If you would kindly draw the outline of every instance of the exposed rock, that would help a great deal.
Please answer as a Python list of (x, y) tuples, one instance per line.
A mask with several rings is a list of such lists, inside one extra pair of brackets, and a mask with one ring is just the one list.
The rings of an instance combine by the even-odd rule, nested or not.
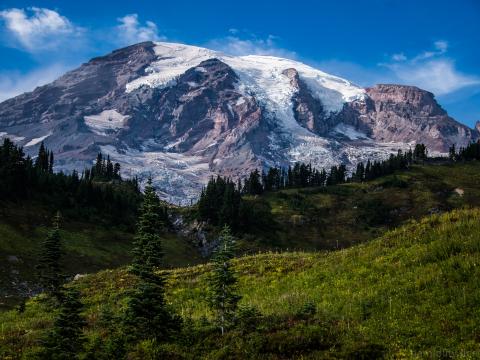
[(436, 101), (433, 94), (413, 86), (381, 84), (367, 89), (368, 100), (349, 103), (343, 111), (344, 121), (368, 133), (373, 139), (383, 142), (409, 142), (424, 143), (431, 150), (442, 152), (447, 152), (452, 143), (462, 147), (478, 136), (474, 131), (452, 119)]
[(465, 196), (464, 195), (464, 190), (461, 188), (456, 188), (455, 187), (454, 192), (461, 197)]
[(10, 263), (16, 263), (20, 262), (20, 260), (17, 256), (13, 255), (8, 255), (7, 257), (7, 261)]
[(320, 100), (314, 97), (305, 82), (301, 80), (296, 69), (290, 68), (283, 71), (283, 74), (287, 76), (291, 81), (291, 85), (297, 90), (292, 97), (294, 114), (295, 118), (302, 126), (315, 133), (321, 135), (325, 135), (332, 129), (335, 122), (325, 113), (323, 106)]
[(256, 168), (266, 168), (273, 165), (286, 166), (297, 161), (308, 162), (317, 167), (329, 167), (342, 161), (350, 167), (369, 158), (382, 158), (399, 149), (406, 149), (415, 143), (425, 143), (431, 150), (446, 152), (451, 144), (462, 146), (480, 136), (480, 124), (476, 131), (456, 122), (436, 102), (433, 94), (415, 87), (396, 85), (380, 85), (364, 90), (344, 80), (291, 60), (272, 57), (233, 57), (206, 49), (176, 44), (144, 42), (115, 51), (105, 56), (93, 59), (48, 85), (0, 103), (0, 138), (9, 137), (22, 146), (27, 154), (35, 156), (42, 141), (55, 153), (56, 170), (82, 170), (91, 164), (100, 150), (122, 165), (123, 174), (127, 176), (152, 177), (162, 198), (178, 203), (187, 204), (197, 196), (203, 184), (215, 174), (237, 178)]

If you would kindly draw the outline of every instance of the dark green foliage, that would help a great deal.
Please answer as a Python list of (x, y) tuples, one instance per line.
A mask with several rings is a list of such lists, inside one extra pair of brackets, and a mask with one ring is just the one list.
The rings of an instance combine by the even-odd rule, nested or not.
[(456, 149), (454, 144), (449, 150), (449, 158), (453, 161), (463, 161), (476, 160), (480, 160), (480, 140), (476, 141), (478, 142), (473, 142), (464, 148), (460, 148), (457, 153)]
[(305, 302), (302, 307), (297, 313), (297, 316), (301, 318), (308, 318), (314, 316), (317, 312), (316, 306), (314, 302), (310, 301)]
[(423, 144), (416, 144), (416, 145), (413, 152), (413, 160), (417, 162), (422, 162), (426, 160), (428, 156), (428, 152), (426, 146)]
[[(398, 170), (403, 170), (408, 168), (413, 162), (413, 150), (403, 153), (400, 149), (396, 155), (391, 154), (388, 159), (381, 161), (373, 161), (368, 160), (366, 164), (360, 163), (357, 166), (356, 170), (348, 180), (352, 182), (361, 182), (375, 179), (387, 175), (391, 174)], [(422, 149), (424, 149), (423, 145)]]
[(155, 282), (163, 286), (163, 281), (162, 277), (155, 274), (155, 270), (163, 266), (163, 252), (160, 235), (165, 231), (166, 226), (164, 216), (166, 210), (162, 205), (152, 185), (150, 178), (145, 188), (143, 202), (140, 208), (140, 212), (137, 224), (137, 230), (132, 249), (133, 260), (129, 271), (143, 280)]
[[(112, 163), (108, 154), (106, 160), (102, 153), (98, 153), (95, 164), (91, 169), (86, 169), (84, 172), (84, 177), (89, 180), (102, 181), (122, 180), (120, 173), (120, 163)], [(134, 181), (136, 182), (136, 178)]]
[(83, 329), (86, 323), (81, 314), (83, 308), (78, 290), (71, 288), (67, 288), (62, 291), (62, 300), (59, 312), (54, 322), (53, 328), (49, 333), (43, 344), (43, 350), (41, 354), (41, 359), (64, 360), (79, 359), (78, 354), (82, 351), (84, 342)]
[(385, 354), (387, 350), (384, 345), (371, 343), (363, 344), (358, 345), (353, 349), (349, 351), (345, 354), (345, 358), (349, 360), (380, 360), (385, 358)]
[[(256, 169), (250, 173), (249, 177), (245, 180), (243, 188), (243, 192), (252, 195), (259, 195), (264, 192), (264, 187), (262, 183), (262, 178), (258, 170), (259, 169)], [(265, 175), (263, 175), (264, 179)]]
[(216, 315), (216, 319), (221, 330), (223, 335), (225, 330), (234, 323), (238, 302), (242, 297), (236, 293), (237, 278), (230, 261), (235, 257), (235, 241), (228, 226), (224, 226), (219, 238), (219, 244), (213, 256), (213, 269), (208, 280), (208, 300), (212, 309)]
[(136, 179), (130, 180), (122, 180), (119, 174), (120, 170), (119, 164), (112, 164), (109, 159), (101, 161), (100, 166), (102, 173), (99, 175), (91, 170), (85, 170), (81, 177), (75, 170), (69, 175), (62, 173), (53, 173), (54, 161), (53, 152), (48, 150), (42, 142), (34, 164), (30, 157), (25, 157), (23, 150), (7, 138), (0, 147), (0, 201), (10, 201), (18, 203), (36, 201), (47, 204), (51, 210), (61, 210), (63, 215), (70, 218), (86, 219), (90, 218), (98, 222), (99, 218), (110, 224), (133, 224), (136, 211), (141, 197)]
[(239, 214), (241, 203), (241, 195), (239, 190), (231, 180), (219, 177), (211, 178), (206, 187), (202, 191), (198, 204), (198, 215), (201, 220), (210, 222), (212, 225), (219, 226), (227, 224), (233, 229), (237, 229), (240, 225), (239, 220)]
[(239, 306), (237, 313), (236, 326), (240, 331), (244, 334), (255, 331), (262, 318), (262, 314), (258, 310), (257, 308), (248, 306)]
[(150, 178), (145, 189), (143, 205), (141, 207), (137, 227), (137, 231), (132, 252), (133, 258), (129, 271), (139, 278), (139, 283), (135, 290), (131, 292), (124, 320), (125, 334), (133, 341), (152, 339), (163, 342), (179, 329), (180, 322), (179, 318), (169, 311), (165, 299), (165, 274), (159, 270), (163, 265), (163, 253), (160, 234), (165, 230), (164, 215), (165, 211), (161, 205), (160, 201), (152, 185)]
[[(260, 174), (257, 169), (251, 172), (242, 185), (240, 181), (236, 186), (231, 180), (220, 177), (212, 178), (202, 192), (198, 204), (198, 219), (216, 226), (228, 225), (236, 233), (248, 233), (262, 227), (266, 229), (271, 227), (272, 221), (268, 204), (252, 201), (245, 202), (241, 195), (252, 195), (256, 197), (266, 191), (275, 191), (290, 188), (303, 188), (333, 186), (348, 182), (362, 182), (375, 179), (379, 177), (393, 173), (398, 170), (407, 169), (413, 162), (415, 152), (411, 150), (405, 153), (400, 151), (395, 155), (391, 154), (388, 159), (381, 161), (376, 161), (358, 164), (356, 170), (351, 176), (347, 178), (347, 170), (345, 165), (332, 166), (328, 174), (325, 169), (319, 170), (311, 166), (311, 164), (297, 163), (287, 169), (272, 167), (265, 173)], [(416, 156), (420, 159), (426, 159), (427, 150), (423, 144), (416, 147)], [(404, 184), (396, 184), (400, 187)]]
[(390, 213), (391, 209), (389, 205), (381, 199), (373, 197), (369, 197), (371, 198), (366, 198), (359, 202), (358, 205), (359, 215), (360, 219), (370, 226), (383, 225), (387, 224), (391, 221), (390, 217)]
[(53, 152), (49, 151), (45, 146), (43, 142), (42, 142), (40, 146), (38, 155), (35, 162), (35, 167), (39, 172), (52, 173), (53, 173), (53, 169), (54, 157)]
[(39, 257), (39, 263), (37, 267), (39, 284), (40, 284), (45, 292), (50, 295), (58, 298), (60, 293), (59, 290), (64, 280), (64, 276), (62, 273), (61, 259), (62, 255), (62, 248), (60, 232), (60, 213), (57, 212), (53, 220), (52, 228), (48, 234), (42, 246), (42, 250)]

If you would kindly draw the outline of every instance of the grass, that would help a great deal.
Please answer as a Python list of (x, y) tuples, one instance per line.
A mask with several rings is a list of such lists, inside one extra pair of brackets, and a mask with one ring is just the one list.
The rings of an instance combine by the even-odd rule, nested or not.
[[(373, 358), (384, 357), (394, 359), (454, 358), (477, 359), (480, 355), (480, 209), (463, 209), (429, 216), (418, 222), (414, 221), (386, 233), (373, 241), (337, 251), (308, 252), (266, 253), (236, 258), (234, 266), (239, 276), (239, 292), (242, 296), (241, 305), (256, 307), (262, 314), (253, 328), (233, 330), (222, 339), (214, 327), (205, 325), (212, 316), (205, 301), (206, 275), (211, 267), (207, 264), (171, 270), (167, 297), (170, 303), (192, 325), (189, 331), (195, 334), (195, 339), (188, 341), (183, 338), (160, 347), (174, 358), (244, 359), (325, 358)], [(101, 314), (108, 310), (120, 315), (125, 303), (125, 292), (135, 284), (135, 280), (122, 269), (103, 271), (76, 281), (71, 285), (81, 289), (88, 323), (87, 335), (91, 342), (96, 338), (109, 337), (101, 321)], [(21, 314), (12, 311), (0, 313), (0, 358), (25, 358), (38, 344), (38, 339), (51, 324), (52, 315), (38, 297), (29, 301), (25, 312)], [(160, 351), (153, 344), (143, 344), (143, 349), (131, 354), (131, 358), (141, 358), (146, 353)], [(305, 316), (302, 309), (313, 304), (316, 313)]]
[[(50, 213), (39, 206), (30, 204), (27, 208), (12, 204), (8, 204), (0, 218), (0, 280), (2, 284), (0, 291), (0, 310), (10, 308), (19, 302), (21, 298), (35, 293), (35, 267), (37, 255), (49, 229), (50, 219)], [(66, 275), (71, 276), (78, 274), (92, 273), (108, 268), (115, 268), (127, 264), (130, 260), (130, 250), (132, 245), (133, 235), (131, 230), (120, 227), (107, 227), (86, 222), (72, 221), (67, 219), (63, 222), (61, 234), (65, 253), (63, 262)], [(165, 260), (168, 267), (188, 266), (204, 261), (199, 254), (195, 247), (186, 240), (173, 234), (166, 234), (163, 240), (165, 249), (167, 255)]]
[[(440, 165), (414, 166), (409, 171), (400, 171), (394, 174), (364, 183), (354, 183), (322, 188), (290, 189), (268, 193), (252, 201), (264, 201), (270, 208), (275, 230), (263, 231), (259, 229), (249, 236), (245, 237), (246, 248), (290, 250), (294, 249), (301, 250), (338, 249), (361, 243), (378, 236), (413, 219), (418, 219), (430, 214), (448, 211), (456, 208), (480, 206), (480, 162), (471, 162)], [(463, 190), (463, 196), (455, 192), (457, 188)]]

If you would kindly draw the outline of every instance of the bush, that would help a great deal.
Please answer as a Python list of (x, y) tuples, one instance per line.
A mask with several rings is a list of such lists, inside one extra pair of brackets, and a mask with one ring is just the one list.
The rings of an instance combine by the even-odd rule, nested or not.
[(306, 301), (301, 308), (297, 313), (297, 316), (301, 318), (306, 318), (313, 317), (317, 312), (316, 304), (315, 303), (311, 301)]
[(245, 306), (240, 306), (237, 312), (237, 326), (240, 331), (244, 334), (250, 332), (255, 331), (258, 324), (261, 319), (262, 315), (255, 307)]

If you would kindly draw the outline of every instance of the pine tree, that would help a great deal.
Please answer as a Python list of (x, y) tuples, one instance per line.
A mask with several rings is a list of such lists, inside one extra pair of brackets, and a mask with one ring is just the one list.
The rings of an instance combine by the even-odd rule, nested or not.
[(60, 294), (59, 290), (63, 282), (64, 278), (60, 261), (62, 254), (62, 248), (60, 232), (60, 214), (58, 211), (53, 220), (53, 225), (42, 245), (42, 250), (37, 268), (38, 272), (39, 282), (47, 294), (54, 296), (58, 299)]
[(42, 142), (39, 149), (38, 155), (35, 162), (35, 166), (38, 170), (48, 172), (49, 168), (49, 153), (46, 148), (43, 142)]
[(49, 154), (48, 168), (48, 172), (51, 174), (53, 174), (54, 157), (53, 151), (52, 150)]
[(78, 290), (71, 288), (67, 288), (62, 291), (62, 299), (59, 312), (54, 322), (53, 328), (49, 333), (46, 339), (43, 343), (43, 350), (41, 354), (42, 358), (54, 360), (66, 360), (79, 359), (78, 355), (82, 350), (84, 339), (82, 332), (86, 323), (81, 314), (83, 308)]
[(208, 299), (211, 306), (216, 315), (219, 326), (223, 335), (227, 327), (233, 323), (239, 300), (242, 298), (236, 292), (237, 279), (231, 264), (231, 259), (233, 259), (235, 254), (235, 242), (229, 227), (225, 226), (220, 235), (220, 243), (213, 257), (213, 270), (208, 280), (209, 286), (209, 290)]
[(151, 179), (149, 179), (145, 190), (143, 203), (140, 210), (140, 214), (137, 226), (137, 231), (132, 252), (133, 258), (129, 271), (139, 278), (139, 283), (135, 291), (131, 294), (124, 320), (127, 335), (133, 340), (154, 339), (158, 341), (164, 340), (177, 330), (180, 324), (178, 317), (169, 311), (165, 299), (165, 274), (161, 272), (156, 273), (163, 264), (163, 253), (160, 235), (165, 226), (162, 220), (162, 207), (159, 199), (152, 185)]
[(161, 242), (160, 234), (164, 231), (165, 227), (162, 218), (163, 209), (159, 199), (152, 185), (152, 180), (149, 179), (145, 188), (143, 202), (140, 209), (140, 213), (137, 225), (137, 230), (132, 250), (133, 258), (130, 268), (130, 272), (143, 280), (163, 283), (162, 278), (155, 274), (156, 269), (162, 267), (164, 255)]

